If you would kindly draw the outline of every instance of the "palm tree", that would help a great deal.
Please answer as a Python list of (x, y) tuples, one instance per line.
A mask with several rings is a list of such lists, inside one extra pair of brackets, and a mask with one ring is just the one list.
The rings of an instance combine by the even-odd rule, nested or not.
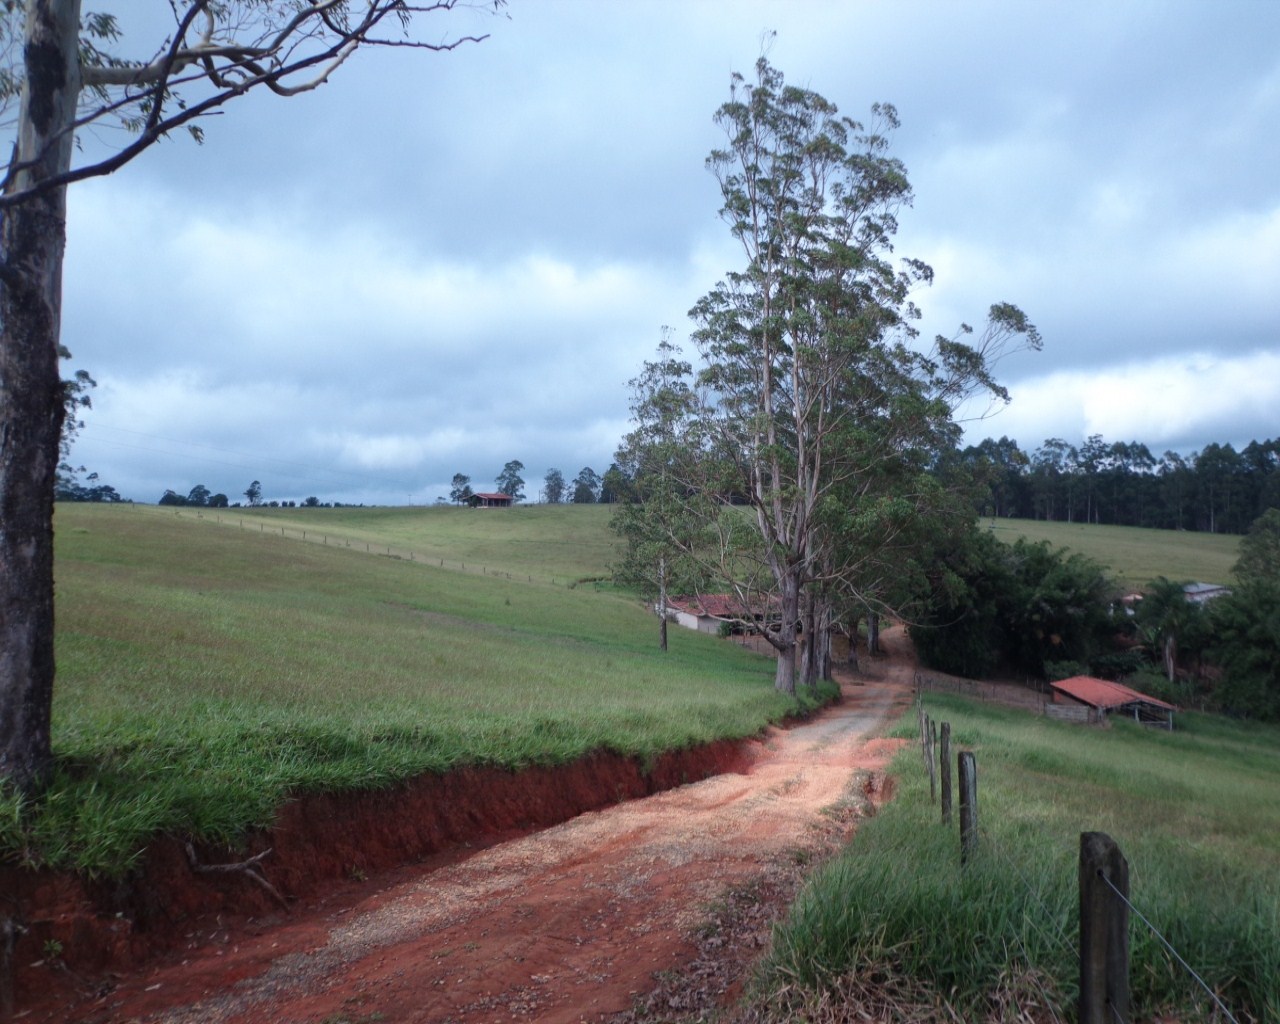
[(1200, 606), (1188, 600), (1182, 583), (1159, 576), (1153, 582), (1135, 611), (1140, 633), (1155, 655), (1161, 658), (1169, 682), (1174, 682), (1179, 640), (1195, 629), (1201, 613)]

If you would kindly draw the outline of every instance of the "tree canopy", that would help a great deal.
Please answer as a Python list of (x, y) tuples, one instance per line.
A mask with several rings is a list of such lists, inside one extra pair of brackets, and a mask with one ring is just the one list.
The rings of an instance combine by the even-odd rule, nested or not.
[(517, 502), (523, 499), (525, 482), (521, 474), (524, 469), (523, 463), (518, 460), (511, 460), (506, 463), (496, 478), (495, 482), (499, 492), (507, 495)]

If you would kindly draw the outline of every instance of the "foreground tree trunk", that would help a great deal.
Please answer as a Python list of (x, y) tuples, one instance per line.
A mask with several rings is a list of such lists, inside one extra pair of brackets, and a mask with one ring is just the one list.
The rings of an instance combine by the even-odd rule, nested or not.
[(777, 652), (775, 690), (792, 696), (796, 693), (797, 645), (797, 626), (799, 619), (800, 586), (793, 573), (787, 573), (781, 581), (779, 598), (780, 626), (773, 644)]
[[(5, 210), (0, 225), (0, 780), (22, 792), (35, 792), (47, 781), (52, 763), (50, 728), (54, 673), (53, 492), (64, 406), (58, 363), (61, 303), (61, 273), (65, 234), (65, 186), (38, 193)], [(80, 0), (32, 0), (28, 7), (24, 59), (26, 76), (22, 94), (16, 150), (4, 191), (18, 193), (66, 171), (71, 162), (72, 128), (80, 85), (77, 51)]]

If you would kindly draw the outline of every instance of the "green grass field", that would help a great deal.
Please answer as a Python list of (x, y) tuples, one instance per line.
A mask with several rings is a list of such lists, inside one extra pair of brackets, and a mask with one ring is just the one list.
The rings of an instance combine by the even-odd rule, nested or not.
[(1181, 582), (1195, 581), (1228, 584), (1234, 580), (1233, 567), (1238, 557), (1240, 537), (1234, 535), (1212, 534), (1089, 524), (1075, 524), (1015, 519), (982, 520), (979, 525), (991, 530), (996, 537), (1011, 543), (1019, 537), (1034, 541), (1048, 541), (1051, 546), (1082, 554), (1104, 565), (1118, 581), (1129, 587), (1142, 588), (1158, 576)]
[[(565, 761), (601, 747), (642, 757), (719, 737), (746, 735), (793, 709), (773, 692), (769, 663), (712, 639), (674, 629), (670, 654), (658, 653), (653, 616), (607, 581), (615, 545), (606, 506), (535, 506), (504, 510), (420, 508), (203, 510), (67, 504), (57, 509), (58, 675), (54, 710), (58, 781), (38, 807), (0, 801), (0, 850), (31, 862), (109, 873), (125, 870), (150, 835), (168, 831), (229, 840), (269, 821), (276, 806), (292, 791), (380, 786), (413, 774), (467, 763), (518, 764)], [(1155, 533), (1143, 558), (1143, 574), (1221, 579), (1206, 563), (1175, 561), (1203, 544), (1233, 561), (1235, 539)], [(1071, 527), (1047, 538), (1119, 567), (1145, 531)], [(1002, 522), (1000, 530), (1044, 525)]]
[[(1076, 726), (951, 696), (929, 694), (925, 708), (935, 720), (951, 722), (954, 748), (977, 752), (980, 840), (975, 862), (960, 870), (958, 828), (942, 828), (915, 742), (893, 764), (902, 785), (893, 803), (862, 825), (847, 853), (819, 874), (778, 931), (766, 975), (771, 993), (798, 983), (803, 994), (781, 1019), (806, 1019), (798, 1004), (818, 1005), (823, 993), (875, 978), (905, 1003), (946, 995), (963, 1019), (985, 1019), (992, 1008), (1016, 998), (1057, 1007), (1052, 1019), (1072, 1019), (1077, 989), (1077, 867), (1080, 832), (1104, 831), (1117, 841), (1130, 864), (1130, 899), (1242, 1020), (1280, 1020), (1280, 749), (1280, 729), (1187, 713), (1172, 734), (1119, 721), (1106, 729)], [(1213, 1020), (1204, 994), (1144, 925), (1131, 921), (1134, 1019), (1150, 1020), (1162, 1009), (1180, 1021)], [(899, 735), (918, 737), (914, 718), (899, 727)]]
[(445, 506), (317, 509), (270, 509), (182, 510), (176, 515), (258, 532), (283, 531), (285, 536), (340, 545), (386, 552), (403, 558), (441, 563), (447, 568), (560, 583), (608, 577), (614, 557), (615, 536), (607, 526), (613, 509), (606, 505), (523, 505), (510, 509), (470, 509)]
[(546, 581), (472, 574), (335, 543), (316, 543), (156, 507), (70, 505), (57, 509), (57, 678), (53, 737), (59, 766), (55, 787), (37, 808), (0, 803), (0, 848), (31, 862), (106, 874), (125, 870), (150, 836), (163, 831), (230, 840), (268, 821), (291, 791), (379, 787), (417, 773), (442, 771), (463, 763), (511, 766), (563, 762), (600, 748), (644, 758), (713, 739), (751, 734), (796, 708), (774, 692), (770, 662), (712, 638), (673, 629), (668, 655), (657, 650), (657, 622), (638, 602), (592, 586), (552, 585), (549, 578), (604, 572), (605, 510), (562, 509), (554, 552), (540, 509), (499, 514), (427, 509), (305, 512), (264, 517), (269, 524), (300, 518), (313, 525), (442, 551), (453, 531), (474, 523), (475, 533), (456, 545), (473, 555), (490, 549), (530, 572), (547, 569)]

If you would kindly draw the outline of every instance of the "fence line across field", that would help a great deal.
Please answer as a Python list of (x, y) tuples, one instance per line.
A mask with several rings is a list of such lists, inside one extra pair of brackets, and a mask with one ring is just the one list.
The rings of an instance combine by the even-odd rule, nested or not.
[[(253, 526), (257, 524), (259, 533), (331, 547), (340, 547), (388, 558), (508, 580), (532, 583), (547, 583), (572, 589), (581, 581), (577, 581), (497, 568), (477, 562), (467, 563), (417, 551), (407, 546), (389, 545), (313, 529), (287, 526), (262, 520), (248, 521), (241, 517), (224, 517), (219, 513), (208, 514), (196, 510), (196, 518), (203, 520), (213, 519), (217, 524), (230, 526), (237, 524), (240, 529), (252, 531)], [(174, 515), (182, 515), (183, 511), (175, 510)]]

